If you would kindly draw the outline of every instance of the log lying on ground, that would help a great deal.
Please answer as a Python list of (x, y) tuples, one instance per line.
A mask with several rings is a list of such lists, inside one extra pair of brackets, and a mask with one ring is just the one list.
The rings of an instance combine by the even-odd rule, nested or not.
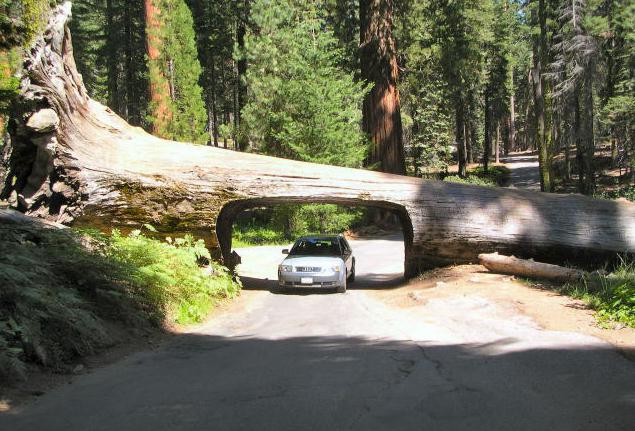
[(506, 256), (495, 253), (479, 254), (479, 263), (484, 266), (490, 271), (503, 274), (562, 282), (579, 281), (589, 277), (589, 273), (573, 268), (568, 268), (551, 264), (536, 262), (532, 260), (520, 259), (513, 256)]
[(110, 229), (114, 227), (134, 229), (147, 222), (166, 235), (192, 234), (205, 239), (211, 251), (231, 262), (231, 225), (238, 213), (251, 207), (284, 203), (328, 203), (371, 206), (391, 210), (399, 217), (404, 231), (406, 277), (425, 269), (442, 264), (476, 262), (480, 253), (493, 251), (531, 257), (549, 262), (570, 261), (597, 261), (611, 258), (622, 252), (635, 252), (635, 204), (591, 200), (585, 197), (542, 194), (528, 191), (478, 187), (286, 160), (207, 147), (161, 140), (129, 125), (107, 108), (89, 98), (75, 66), (70, 35), (66, 23), (70, 16), (70, 5), (65, 3), (54, 10), (46, 32), (29, 52), (21, 88), (22, 96), (21, 111), (12, 117), (10, 167), (2, 196), (22, 212), (67, 224), (83, 224)]

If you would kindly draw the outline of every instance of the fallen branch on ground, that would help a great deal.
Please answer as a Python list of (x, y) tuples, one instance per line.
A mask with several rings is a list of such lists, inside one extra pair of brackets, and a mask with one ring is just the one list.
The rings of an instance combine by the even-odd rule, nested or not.
[(511, 256), (500, 255), (496, 253), (480, 254), (479, 257), (480, 264), (484, 266), (490, 271), (503, 274), (565, 282), (578, 281), (589, 277), (587, 272), (572, 268), (566, 268), (561, 266), (537, 262), (530, 260), (522, 259)]

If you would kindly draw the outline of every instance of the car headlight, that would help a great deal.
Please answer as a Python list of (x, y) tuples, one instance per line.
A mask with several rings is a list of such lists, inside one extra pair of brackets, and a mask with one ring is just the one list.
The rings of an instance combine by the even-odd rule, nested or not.
[(293, 271), (293, 267), (290, 265), (279, 265), (279, 271), (282, 272), (291, 272)]
[(341, 270), (340, 266), (338, 265), (336, 266), (334, 266), (330, 269), (332, 269), (332, 271), (336, 272), (340, 272)]

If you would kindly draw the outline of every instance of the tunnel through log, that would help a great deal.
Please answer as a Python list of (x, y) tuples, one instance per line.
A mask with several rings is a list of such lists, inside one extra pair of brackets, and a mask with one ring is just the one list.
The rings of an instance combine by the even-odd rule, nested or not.
[(387, 202), (372, 202), (356, 199), (324, 199), (307, 201), (305, 197), (287, 197), (283, 198), (264, 198), (237, 200), (227, 203), (221, 210), (217, 219), (216, 228), (216, 234), (221, 252), (224, 260), (231, 267), (233, 262), (232, 255), (232, 227), (235, 219), (241, 212), (253, 208), (286, 204), (305, 204), (309, 203), (334, 204), (343, 206), (377, 208), (389, 211), (395, 215), (398, 220), (403, 233), (404, 249), (404, 274), (407, 278), (416, 275), (418, 268), (417, 261), (410, 258), (413, 241), (413, 228), (407, 210), (402, 206)]
[(224, 223), (231, 219), (232, 205), (240, 206), (254, 201), (344, 202), (397, 209), (410, 224), (412, 234), (406, 262), (407, 276), (431, 267), (449, 263), (477, 262), (479, 253), (497, 252), (549, 262), (581, 262), (596, 266), (620, 253), (635, 253), (635, 204), (598, 200), (572, 195), (556, 195), (500, 188), (489, 188), (435, 181), (369, 171), (306, 163), (158, 139), (128, 124), (109, 109), (89, 98), (74, 63), (70, 31), (66, 26), (71, 14), (70, 2), (54, 8), (45, 34), (38, 38), (25, 59), (20, 102), (10, 121), (11, 147), (8, 158), (8, 171), (1, 196), (24, 213), (67, 224), (84, 224), (109, 229), (114, 227), (131, 229), (149, 222), (165, 235), (192, 234), (203, 237), (212, 251), (228, 250)]

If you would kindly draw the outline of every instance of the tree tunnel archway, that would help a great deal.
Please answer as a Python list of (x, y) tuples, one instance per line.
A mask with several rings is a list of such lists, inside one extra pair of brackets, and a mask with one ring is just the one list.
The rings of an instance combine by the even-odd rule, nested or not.
[(229, 202), (222, 207), (217, 219), (216, 228), (216, 235), (224, 262), (232, 264), (232, 226), (237, 216), (242, 212), (253, 208), (264, 207), (286, 204), (335, 204), (343, 206), (375, 208), (389, 211), (397, 217), (403, 234), (404, 252), (404, 274), (406, 278), (412, 276), (415, 270), (410, 259), (413, 243), (413, 225), (407, 210), (403, 206), (389, 202), (381, 201), (371, 201), (359, 199), (331, 198), (313, 199), (307, 201), (306, 197), (290, 197), (267, 197), (237, 200)]
[(450, 263), (477, 262), (479, 253), (498, 252), (555, 263), (590, 263), (597, 266), (621, 253), (635, 254), (635, 204), (606, 201), (571, 195), (565, 196), (510, 189), (481, 187), (282, 159), (160, 139), (128, 124), (111, 110), (89, 98), (74, 61), (71, 37), (67, 24), (71, 16), (70, 2), (53, 8), (45, 33), (37, 37), (31, 49), (26, 51), (19, 99), (9, 127), (11, 138), (5, 161), (8, 168), (0, 196), (12, 206), (27, 214), (66, 224), (84, 224), (105, 229), (134, 228), (149, 222), (167, 236), (190, 234), (205, 238), (214, 255), (228, 258), (231, 252), (231, 222), (238, 211), (256, 205), (309, 202), (373, 206), (394, 210), (401, 218), (406, 243), (405, 274), (409, 277), (432, 267)]

